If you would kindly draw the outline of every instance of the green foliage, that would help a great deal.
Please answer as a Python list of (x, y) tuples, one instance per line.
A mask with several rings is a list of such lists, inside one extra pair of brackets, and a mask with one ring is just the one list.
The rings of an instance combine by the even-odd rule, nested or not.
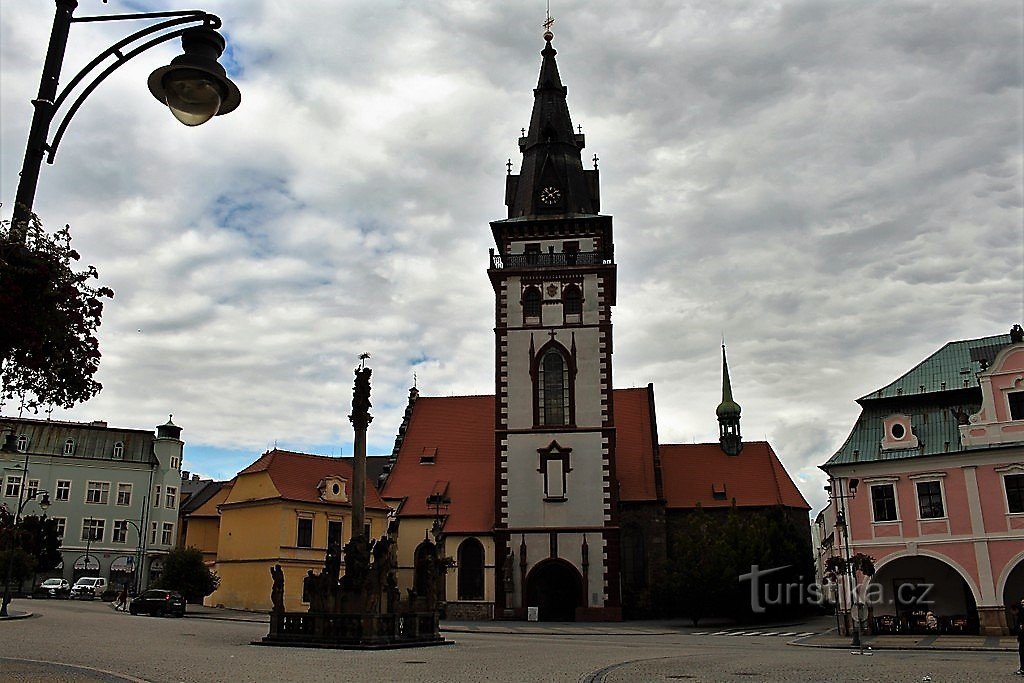
[(77, 272), (72, 266), (81, 256), (71, 248), (70, 228), (66, 226), (54, 234), (47, 233), (35, 215), (31, 215), (28, 224), (13, 230), (10, 221), (0, 222), (0, 328), (0, 399), (17, 399), (33, 411), (43, 404), (68, 408), (97, 394), (102, 387), (93, 377), (101, 358), (96, 332), (101, 323), (104, 298), (112, 298), (114, 292), (106, 287), (96, 287), (91, 282), (99, 277), (93, 266)]
[[(660, 598), (672, 614), (687, 617), (695, 624), (702, 618), (713, 616), (747, 619), (755, 616), (751, 604), (751, 584), (747, 581), (738, 581), (741, 575), (750, 573), (755, 565), (762, 570), (785, 566), (789, 567), (764, 579), (761, 583), (775, 586), (775, 591), (769, 590), (769, 597), (779, 596), (778, 585), (807, 585), (814, 577), (811, 549), (806, 531), (791, 519), (782, 508), (754, 511), (732, 508), (727, 511), (708, 511), (698, 508), (670, 521), (669, 532), (668, 565), (657, 587)], [(798, 598), (787, 605), (767, 606), (769, 612), (777, 616), (807, 606), (796, 604)]]
[(60, 539), (57, 534), (57, 520), (34, 516), (24, 517), (21, 522), (21, 547), (32, 556), (35, 562), (35, 571), (39, 573), (49, 571), (58, 565), (62, 560), (62, 555), (59, 549), (60, 545)]
[(201, 551), (192, 547), (174, 549), (165, 557), (163, 572), (154, 587), (175, 590), (183, 594), (186, 600), (194, 602), (199, 601), (217, 589), (220, 581), (219, 577), (204, 564)]

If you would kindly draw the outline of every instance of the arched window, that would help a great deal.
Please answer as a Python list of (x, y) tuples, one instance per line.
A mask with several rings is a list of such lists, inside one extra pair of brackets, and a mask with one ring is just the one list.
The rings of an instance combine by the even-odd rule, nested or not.
[(523, 313), (525, 318), (536, 318), (538, 323), (541, 315), (542, 297), (540, 290), (536, 287), (530, 286), (524, 291), (523, 298)]
[(563, 306), (565, 316), (580, 316), (582, 312), (582, 295), (578, 286), (571, 284), (566, 287), (563, 292)]
[(550, 348), (540, 359), (537, 385), (538, 397), (538, 424), (549, 426), (560, 426), (569, 424), (569, 387), (568, 364), (562, 354), (556, 348)]
[(114, 460), (119, 460), (123, 459), (124, 446), (122, 442), (116, 442), (113, 447), (113, 454), (112, 456)]
[(18, 437), (17, 444), (17, 450), (20, 452), (26, 452), (28, 445), (28, 439), (26, 435), (23, 434)]
[(458, 599), (463, 600), (484, 600), (484, 551), (481, 543), (475, 538), (466, 539), (458, 548)]
[(75, 448), (74, 439), (69, 438), (64, 442), (63, 451), (63, 455), (73, 455)]

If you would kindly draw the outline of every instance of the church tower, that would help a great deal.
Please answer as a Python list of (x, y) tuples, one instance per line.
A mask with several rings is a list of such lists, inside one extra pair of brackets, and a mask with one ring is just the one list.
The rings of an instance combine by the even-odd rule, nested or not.
[(506, 187), (507, 218), (489, 223), (495, 242), (488, 274), (496, 296), (495, 506), (496, 572), (496, 615), (525, 617), (529, 607), (539, 607), (541, 619), (621, 619), (619, 588), (619, 547), (612, 384), (612, 308), (615, 303), (616, 281), (611, 217), (600, 215), (597, 157), (593, 169), (584, 169), (581, 155), (585, 140), (581, 129), (573, 126), (556, 62), (551, 33), (547, 32), (530, 124), (518, 142), (522, 158), (520, 173), (514, 176), (510, 159)]

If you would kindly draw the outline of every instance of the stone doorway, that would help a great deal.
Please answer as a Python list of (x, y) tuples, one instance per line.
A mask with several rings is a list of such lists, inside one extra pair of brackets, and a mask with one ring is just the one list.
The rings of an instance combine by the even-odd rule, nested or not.
[(574, 621), (577, 607), (582, 606), (582, 578), (576, 568), (565, 561), (555, 559), (539, 563), (527, 576), (526, 597), (526, 607), (538, 607), (538, 618), (542, 621)]

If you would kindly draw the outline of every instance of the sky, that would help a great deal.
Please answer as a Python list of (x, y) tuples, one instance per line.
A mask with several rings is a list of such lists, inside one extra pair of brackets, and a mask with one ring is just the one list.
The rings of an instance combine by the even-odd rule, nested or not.
[[(813, 507), (824, 504), (822, 463), (841, 446), (860, 411), (854, 399), (888, 383), (949, 341), (1004, 333), (1024, 316), (1024, 95), (1024, 23), (1020, 1), (668, 1), (556, 0), (551, 8), (558, 64), (573, 119), (588, 137), (584, 157), (599, 156), (603, 213), (613, 215), (618, 277), (613, 374), (617, 388), (654, 385), (661, 443), (716, 441), (723, 337), (746, 440), (769, 440)], [(350, 389), (359, 354), (368, 351), (374, 379), (368, 453), (389, 455), (414, 378), (422, 396), (493, 394), (494, 296), (486, 274), (491, 221), (503, 218), (506, 159), (519, 171), (518, 135), (529, 122), (543, 45), (544, 1), (208, 0), (201, 8), (221, 16), (229, 48), (222, 60), (243, 95), (239, 109), (197, 128), (185, 128), (146, 90), (146, 76), (180, 52), (175, 40), (125, 63), (96, 89), (71, 123), (53, 164), (42, 171), (34, 209), (48, 228), (71, 225), (74, 246), (116, 293), (102, 317), (100, 395), (52, 418), (151, 429), (173, 415), (186, 440), (184, 469), (226, 479), (271, 447), (351, 456)], [(0, 2), (0, 212), (9, 218), (52, 18), (53, 1)], [(63, 73), (64, 83), (106, 46), (144, 25), (136, 21), (74, 24)], [(194, 8), (192, 1), (81, 1), (76, 16)]]

